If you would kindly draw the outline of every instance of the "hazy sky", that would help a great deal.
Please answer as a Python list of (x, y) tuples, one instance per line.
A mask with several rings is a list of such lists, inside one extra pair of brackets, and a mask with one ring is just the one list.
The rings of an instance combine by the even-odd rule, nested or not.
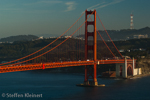
[(142, 28), (147, 26), (150, 27), (150, 19), (149, 21), (150, 15), (149, 11), (150, 9), (150, 0), (0, 0), (0, 38), (1, 38), (14, 35), (25, 35), (30, 34), (34, 35), (43, 34), (53, 34), (57, 35), (61, 34), (66, 30), (79, 18), (83, 11), (87, 9), (89, 10), (96, 9), (104, 24), (107, 30), (108, 29), (116, 29), (114, 30), (126, 29), (130, 28), (130, 15), (132, 11), (134, 15), (134, 28), (137, 29)]

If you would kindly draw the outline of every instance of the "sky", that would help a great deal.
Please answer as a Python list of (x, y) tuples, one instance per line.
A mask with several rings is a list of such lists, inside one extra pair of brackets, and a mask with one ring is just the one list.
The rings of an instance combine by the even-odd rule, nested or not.
[(91, 10), (96, 9), (96, 10), (102, 21), (104, 25), (107, 30), (114, 30), (129, 29), (130, 27), (130, 16), (131, 12), (133, 12), (134, 18), (133, 20), (135, 29), (138, 29), (146, 27), (150, 27), (150, 14), (149, 12), (150, 8), (149, 3), (150, 5), (150, 0), (0, 0), (0, 38), (11, 36), (20, 35), (29, 35), (27, 34), (36, 35), (49, 34), (53, 36), (58, 36), (62, 34), (64, 32), (77, 20), (86, 9)]

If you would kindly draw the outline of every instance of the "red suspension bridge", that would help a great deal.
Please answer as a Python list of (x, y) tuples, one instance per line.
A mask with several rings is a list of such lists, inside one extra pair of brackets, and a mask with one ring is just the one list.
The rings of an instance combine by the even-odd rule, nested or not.
[[(77, 20), (73, 25), (60, 36), (52, 41), (52, 42), (40, 49), (28, 55), (18, 59), (9, 62), (3, 63), (0, 64), (0, 73), (31, 70), (43, 69), (52, 68), (64, 67), (79, 66), (85, 66), (85, 74), (84, 85), (89, 85), (89, 80), (91, 81), (94, 86), (98, 85), (97, 78), (97, 65), (100, 64), (115, 64), (118, 66), (120, 71), (120, 66), (128, 66), (124, 67), (125, 78), (126, 77), (128, 67), (132, 70), (132, 74), (133, 72), (134, 66), (132, 65), (135, 65), (135, 60), (129, 59), (125, 59), (121, 54), (111, 39), (102, 22), (100, 18), (96, 12), (96, 10), (92, 11), (88, 11), (86, 10)], [(98, 23), (101, 23), (101, 25), (104, 29), (108, 38), (109, 38), (113, 47), (112, 51), (108, 44), (104, 39), (98, 30), (99, 26)], [(97, 39), (99, 36), (101, 39), (101, 43), (105, 44), (100, 46), (97, 40)], [(85, 35), (85, 39), (80, 38), (81, 35)], [(95, 21), (97, 16), (98, 16), (98, 18), (99, 22)], [(83, 17), (84, 13), (85, 15), (85, 20)], [(110, 59), (105, 59), (109, 57)]]

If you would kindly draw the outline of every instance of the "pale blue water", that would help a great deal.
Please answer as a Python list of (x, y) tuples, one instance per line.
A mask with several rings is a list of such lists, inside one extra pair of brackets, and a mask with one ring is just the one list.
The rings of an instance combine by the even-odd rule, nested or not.
[[(82, 83), (84, 79), (83, 75), (76, 74), (54, 73), (42, 73), (31, 71), (27, 71), (29, 72), (22, 72), (2, 73), (0, 75), (0, 100), (150, 100), (150, 76), (144, 77), (142, 78), (121, 80), (111, 79), (98, 79), (98, 82), (107, 85), (104, 87), (79, 87), (75, 85), (81, 83)], [(25, 96), (26, 93), (39, 95), (39, 98), (35, 97), (29, 97)], [(20, 95), (22, 97), (16, 97), (14, 94)]]

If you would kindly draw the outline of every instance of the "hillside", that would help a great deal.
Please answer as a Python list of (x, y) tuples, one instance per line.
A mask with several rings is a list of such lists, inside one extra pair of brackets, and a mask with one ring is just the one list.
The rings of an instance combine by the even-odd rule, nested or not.
[(21, 41), (31, 41), (33, 39), (37, 39), (39, 37), (32, 35), (18, 35), (16, 36), (12, 36), (4, 38), (2, 38), (1, 37), (0, 42), (8, 42)]
[[(51, 43), (54, 39), (42, 39), (44, 40), (26, 41), (17, 41), (11, 44), (10, 43), (6, 43), (0, 44), (0, 59), (3, 60), (10, 60), (22, 57), (32, 53), (47, 45), (47, 44)], [(126, 52), (122, 52), (123, 55), (125, 55), (137, 58), (140, 56), (148, 56), (148, 54), (150, 51), (150, 39), (148, 38), (146, 39), (134, 39), (126, 41), (116, 41), (114, 42), (119, 50), (123, 49)], [(80, 58), (83, 59), (84, 59), (84, 40), (80, 40), (80, 41), (76, 39), (71, 38), (65, 42), (65, 45), (61, 46), (58, 48), (57, 48), (50, 53), (48, 54), (53, 57), (49, 58), (50, 61), (54, 61), (59, 59), (57, 55), (58, 55), (58, 49), (61, 48), (60, 56), (64, 57), (62, 59), (66, 59), (65, 57), (70, 57), (70, 60), (75, 58), (76, 52), (80, 52)], [(110, 54), (110, 52), (102, 41), (99, 40), (97, 43), (98, 43), (97, 52), (98, 50), (98, 59), (102, 59), (102, 57), (108, 57), (111, 55), (112, 58), (111, 52)], [(116, 50), (113, 46), (111, 42), (106, 42), (107, 44), (117, 57), (118, 56), (119, 56)], [(52, 44), (52, 47), (56, 46), (62, 39), (61, 39), (56, 42)], [(78, 46), (79, 48), (79, 44), (77, 43), (80, 43), (80, 51), (75, 51)], [(140, 48), (144, 49), (144, 51), (139, 51), (139, 47)], [(127, 50), (132, 50), (129, 52), (127, 52)], [(68, 52), (66, 52), (66, 47), (67, 49)], [(56, 56), (55, 58), (54, 60), (54, 56)], [(50, 46), (49, 48), (46, 49), (50, 49)], [(71, 46), (70, 44), (71, 42)]]
[[(125, 40), (134, 39), (134, 35), (146, 35), (150, 36), (150, 28), (148, 27), (144, 27), (146, 28), (136, 29), (131, 30), (129, 29), (115, 30), (107, 30), (108, 33), (113, 41)], [(99, 30), (99, 32), (102, 36), (105, 41), (110, 40), (105, 31), (101, 30)], [(102, 40), (99, 35), (100, 34), (97, 34), (97, 38), (98, 40)], [(78, 36), (84, 38), (84, 35), (83, 35)]]
[[(144, 27), (146, 28), (138, 29), (132, 29), (134, 30), (126, 29), (118, 31), (112, 30), (108, 30), (108, 32), (110, 36), (112, 39), (113, 40), (123, 40), (134, 39), (134, 35), (146, 35), (150, 36), (150, 28), (148, 27)], [(104, 32), (104, 31), (103, 30), (102, 34), (107, 34), (105, 33)]]

